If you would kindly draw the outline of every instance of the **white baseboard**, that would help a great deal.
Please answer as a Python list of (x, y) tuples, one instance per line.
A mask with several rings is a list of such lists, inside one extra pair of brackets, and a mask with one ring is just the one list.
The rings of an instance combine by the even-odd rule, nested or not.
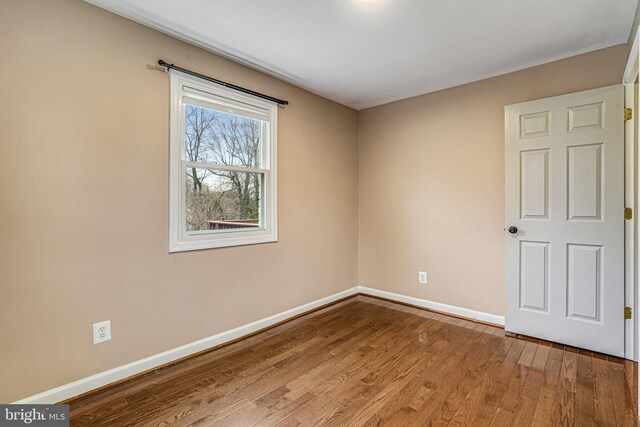
[(485, 322), (501, 326), (505, 326), (505, 320), (504, 316), (500, 316), (488, 313), (450, 305), (419, 298), (407, 296), (364, 286), (359, 286), (360, 293), (387, 299), (450, 314), (467, 318), (478, 321)]
[(162, 365), (242, 337), (311, 310), (358, 293), (360, 288), (356, 286), (352, 288), (312, 302), (236, 328), (142, 359), (72, 382), (14, 402), (18, 404), (53, 404), (79, 395), (109, 384), (155, 368)]
[(35, 404), (39, 403), (50, 404), (56, 403), (155, 368), (182, 358), (237, 339), (327, 304), (360, 293), (383, 298), (412, 305), (498, 325), (504, 326), (504, 317), (482, 312), (408, 296), (362, 286), (357, 286), (332, 295), (242, 326), (142, 359), (72, 382), (14, 402), (18, 404)]

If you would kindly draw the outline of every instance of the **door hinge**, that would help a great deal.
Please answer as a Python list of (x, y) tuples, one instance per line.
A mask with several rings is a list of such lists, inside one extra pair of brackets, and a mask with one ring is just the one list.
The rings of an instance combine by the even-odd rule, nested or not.
[(631, 120), (633, 116), (632, 113), (632, 108), (624, 108), (624, 121)]
[(632, 208), (628, 208), (628, 207), (624, 209), (624, 219), (627, 220), (631, 220), (633, 217), (633, 213)]
[(632, 317), (632, 308), (630, 307), (624, 307), (624, 318), (627, 319), (631, 319)]

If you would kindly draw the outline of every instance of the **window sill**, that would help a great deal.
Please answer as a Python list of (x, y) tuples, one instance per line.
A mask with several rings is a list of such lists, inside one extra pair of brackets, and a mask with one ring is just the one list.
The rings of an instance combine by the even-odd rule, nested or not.
[(214, 237), (216, 238), (211, 238), (199, 240), (183, 240), (170, 243), (169, 253), (183, 252), (190, 251), (212, 249), (269, 243), (274, 243), (278, 241), (278, 235), (273, 233), (258, 235), (252, 235), (240, 236), (237, 234), (225, 236), (221, 234)]

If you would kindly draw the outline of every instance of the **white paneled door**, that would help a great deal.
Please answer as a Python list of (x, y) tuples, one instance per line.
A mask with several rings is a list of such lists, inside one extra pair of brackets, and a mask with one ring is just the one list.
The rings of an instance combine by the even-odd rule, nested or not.
[(619, 85), (512, 105), (505, 107), (506, 217), (507, 284), (508, 292), (506, 330), (512, 332), (624, 357), (624, 114), (623, 86)]

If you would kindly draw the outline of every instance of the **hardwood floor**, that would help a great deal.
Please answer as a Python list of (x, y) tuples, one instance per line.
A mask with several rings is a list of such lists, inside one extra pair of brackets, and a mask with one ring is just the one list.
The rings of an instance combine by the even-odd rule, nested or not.
[(637, 364), (536, 340), (509, 337), (500, 329), (367, 297), (358, 296), (225, 347), (184, 361), (71, 403), (71, 425), (76, 426), (151, 426), (168, 424), (203, 426), (309, 426), (313, 425), (344, 426), (366, 425), (413, 426), (433, 425), (476, 426), (636, 425), (635, 390)]

